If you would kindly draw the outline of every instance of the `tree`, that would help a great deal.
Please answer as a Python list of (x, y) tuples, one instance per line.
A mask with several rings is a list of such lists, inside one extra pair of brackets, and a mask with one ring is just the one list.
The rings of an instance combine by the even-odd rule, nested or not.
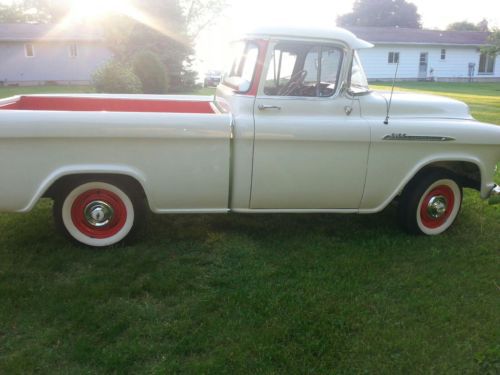
[(336, 22), (340, 26), (345, 26), (391, 27), (421, 28), (420, 16), (415, 5), (404, 0), (356, 0), (354, 4), (352, 12), (338, 17)]
[(188, 33), (194, 40), (205, 29), (216, 21), (218, 17), (227, 6), (226, 0), (181, 0), (181, 5), (185, 11)]
[(0, 4), (0, 23), (48, 23), (51, 17), (48, 11), (48, 0), (15, 0), (9, 5)]
[(104, 22), (109, 47), (120, 61), (130, 63), (139, 52), (148, 51), (157, 55), (165, 66), (170, 91), (179, 92), (191, 90), (195, 84), (196, 74), (192, 69), (192, 63), (194, 52), (193, 48), (194, 40), (202, 30), (216, 20), (225, 4), (225, 0), (180, 0), (152, 0), (136, 0), (134, 4), (140, 15), (141, 22), (123, 15), (115, 16)]
[(135, 74), (130, 66), (115, 60), (112, 60), (105, 65), (97, 70), (94, 74), (92, 78), (93, 83), (98, 93), (142, 93), (142, 88), (141, 81)]
[(467, 21), (462, 21), (453, 23), (447, 26), (447, 30), (450, 31), (481, 31), (485, 32), (489, 31), (488, 22), (485, 18), (482, 21), (477, 24), (472, 23)]
[(446, 30), (451, 31), (480, 31), (478, 26), (476, 24), (466, 21), (461, 21), (459, 22), (455, 22), (447, 26)]
[(103, 22), (106, 32), (107, 45), (111, 49), (118, 60), (130, 65), (138, 53), (148, 51), (158, 55), (168, 74), (168, 82), (170, 82), (170, 90), (179, 92), (189, 90), (194, 84), (194, 79), (186, 80), (189, 76), (191, 57), (194, 53), (192, 39), (188, 36), (186, 19), (178, 0), (143, 0), (134, 3), (138, 17), (134, 18), (125, 15), (113, 16)]
[(495, 54), (500, 54), (500, 29), (497, 28), (492, 31), (488, 38), (490, 45), (482, 48), (481, 51), (490, 54), (494, 55)]
[(484, 19), (478, 23), (477, 26), (479, 29), (479, 31), (486, 32), (490, 31), (489, 28), (488, 20)]
[(18, 7), (0, 4), (0, 23), (9, 23), (26, 22), (26, 16), (23, 11), (23, 10), (18, 8)]
[(157, 55), (151, 52), (145, 51), (135, 56), (133, 63), (133, 70), (135, 74), (140, 80), (142, 84), (142, 91), (146, 94), (165, 94), (168, 88), (167, 81), (167, 77), (164, 64), (161, 61)]

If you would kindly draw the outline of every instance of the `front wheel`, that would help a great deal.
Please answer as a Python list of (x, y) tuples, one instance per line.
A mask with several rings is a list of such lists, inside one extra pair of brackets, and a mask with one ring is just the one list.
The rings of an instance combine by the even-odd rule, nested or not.
[(101, 248), (111, 246), (125, 241), (133, 236), (144, 219), (145, 206), (139, 194), (125, 184), (119, 184), (112, 181), (96, 181), (80, 182), (71, 184), (61, 191), (54, 205), (54, 216), (56, 224), (61, 231), (71, 239), (88, 246)]
[(463, 194), (461, 185), (453, 174), (447, 171), (438, 170), (434, 170), (413, 182), (409, 184), (402, 194), (399, 209), (399, 216), (400, 222), (404, 229), (411, 233), (417, 234), (436, 235), (443, 233), (453, 224), (459, 213), (461, 207)]

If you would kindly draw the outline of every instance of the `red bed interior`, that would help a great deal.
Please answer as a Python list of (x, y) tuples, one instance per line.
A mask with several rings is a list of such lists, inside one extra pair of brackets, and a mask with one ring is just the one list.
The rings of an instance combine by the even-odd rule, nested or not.
[(161, 100), (129, 99), (91, 98), (49, 97), (21, 96), (17, 101), (4, 105), (0, 105), (0, 109), (5, 110), (36, 110), (59, 111), (97, 111), (120, 112), (153, 112), (176, 113), (198, 113), (211, 114), (215, 113), (212, 103), (208, 101), (189, 101)]

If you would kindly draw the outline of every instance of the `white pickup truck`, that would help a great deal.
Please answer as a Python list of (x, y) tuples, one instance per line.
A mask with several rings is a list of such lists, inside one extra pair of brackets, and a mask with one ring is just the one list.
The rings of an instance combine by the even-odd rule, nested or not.
[(291, 212), (374, 213), (382, 210), (395, 200), (399, 202), (399, 221), (408, 232), (433, 235), (442, 233), (452, 225), (461, 207), (463, 186), (477, 189), (483, 199), (498, 199), (500, 187), (494, 184), (494, 171), (500, 159), (500, 126), (475, 121), (464, 103), (440, 97), (398, 93), (394, 95), (388, 117), (389, 94), (370, 91), (356, 50), (372, 46), (344, 29), (269, 29), (255, 30), (235, 45), (235, 58), (231, 69), (218, 87), (214, 98), (197, 96), (57, 95), (18, 96), (0, 101), (0, 212), (29, 212), (41, 197), (53, 197), (55, 222), (72, 240), (93, 247), (111, 246), (129, 238), (144, 221), (147, 207), (155, 213), (287, 213)]

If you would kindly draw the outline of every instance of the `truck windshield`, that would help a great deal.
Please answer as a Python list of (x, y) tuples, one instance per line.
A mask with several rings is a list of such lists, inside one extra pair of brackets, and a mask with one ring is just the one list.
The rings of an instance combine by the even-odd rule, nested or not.
[(352, 67), (350, 78), (350, 91), (355, 94), (359, 94), (364, 93), (370, 91), (367, 79), (362, 66), (359, 59), (358, 53), (354, 52)]
[(259, 53), (259, 49), (257, 45), (251, 42), (238, 42), (233, 45), (233, 57), (232, 64), (225, 76), (224, 83), (225, 84), (236, 89), (242, 93), (246, 92), (250, 89)]

